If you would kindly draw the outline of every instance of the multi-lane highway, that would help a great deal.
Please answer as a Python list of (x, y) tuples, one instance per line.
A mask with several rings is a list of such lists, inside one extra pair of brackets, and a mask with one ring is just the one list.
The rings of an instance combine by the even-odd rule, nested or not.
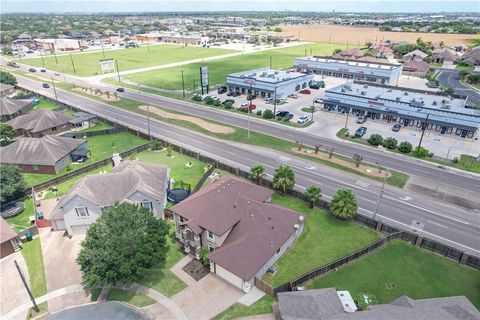
[[(308, 133), (301, 130), (272, 122), (253, 118), (248, 119), (245, 115), (237, 114), (223, 110), (202, 106), (196, 104), (139, 91), (128, 89), (122, 95), (129, 99), (136, 100), (146, 104), (159, 106), (192, 115), (234, 126), (244, 128), (250, 127), (251, 130), (291, 141), (300, 141), (309, 146), (320, 145), (324, 147), (334, 147), (336, 153), (349, 157), (359, 153), (366, 162), (377, 163), (383, 167), (399, 171), (428, 180), (433, 184), (439, 183), (439, 176), (442, 176), (441, 183), (451, 189), (454, 188), (468, 191), (472, 193), (478, 192), (480, 183), (480, 177), (477, 175), (448, 168), (444, 169), (439, 165), (400, 155), (349, 142), (335, 140)], [(97, 87), (114, 91), (116, 87), (102, 83), (92, 83), (89, 79), (65, 75), (67, 82), (90, 87)], [(54, 72), (48, 71), (41, 76), (49, 77), (54, 76)], [(29, 66), (20, 64), (22, 70), (27, 71)], [(56, 76), (59, 81), (64, 78)]]
[[(379, 183), (319, 165), (319, 164), (274, 151), (248, 145), (223, 141), (156, 120), (150, 120), (151, 132), (154, 136), (188, 148), (247, 171), (252, 165), (260, 163), (266, 167), (266, 172), (270, 177), (277, 166), (282, 163), (286, 163), (294, 169), (296, 176), (297, 188), (301, 189), (311, 185), (318, 185), (323, 189), (324, 198), (329, 199), (338, 188), (346, 186), (354, 190), (357, 196), (361, 213), (372, 217), (378, 197), (380, 188)], [(477, 213), (464, 210), (418, 196), (396, 188), (387, 186), (386, 191), (379, 208), (377, 217), (386, 223), (409, 230), (415, 230), (420, 234), (477, 255), (480, 255), (480, 225)], [(111, 106), (67, 91), (57, 90), (57, 94), (60, 101), (138, 130), (147, 132), (147, 117)], [(53, 90), (42, 88), (40, 83), (18, 76), (20, 86), (47, 96), (54, 98)], [(137, 97), (138, 93), (129, 93), (131, 98)], [(287, 133), (295, 134), (295, 130), (290, 131), (282, 128)], [(243, 118), (238, 116), (238, 123), (242, 124)], [(277, 127), (263, 124), (271, 130)], [(187, 104), (181, 104), (182, 108), (190, 106)], [(237, 115), (230, 115), (232, 121)]]

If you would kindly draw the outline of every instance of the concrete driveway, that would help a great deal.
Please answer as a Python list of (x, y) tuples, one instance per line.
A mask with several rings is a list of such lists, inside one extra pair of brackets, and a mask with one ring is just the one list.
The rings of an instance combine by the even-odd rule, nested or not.
[[(14, 262), (16, 260), (20, 267), (26, 279), (27, 283), (29, 282), (28, 274), (28, 270), (20, 250), (0, 260), (0, 315), (4, 315), (18, 306), (30, 302), (28, 294), (15, 267)], [(22, 314), (18, 314), (19, 318), (25, 319), (27, 314), (27, 309)]]
[(209, 319), (213, 317), (226, 309), (236, 302), (244, 294), (241, 290), (212, 274), (208, 274), (199, 281), (178, 293), (171, 298), (185, 313), (189, 319)]
[[(81, 283), (81, 274), (79, 266), (75, 261), (80, 250), (80, 243), (84, 240), (85, 236), (75, 236), (70, 239), (63, 236), (63, 232), (58, 231), (54, 232), (47, 228), (41, 228), (40, 233), (41, 243), (43, 250), (47, 287), (48, 292), (50, 292), (64, 287)], [(72, 306), (90, 302), (87, 292), (83, 292), (68, 294), (48, 301), (48, 308), (50, 313)]]

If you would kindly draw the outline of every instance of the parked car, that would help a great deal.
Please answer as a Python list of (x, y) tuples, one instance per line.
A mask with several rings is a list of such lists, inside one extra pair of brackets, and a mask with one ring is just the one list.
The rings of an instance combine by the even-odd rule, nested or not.
[(222, 94), (227, 92), (227, 88), (226, 86), (222, 86), (218, 88), (217, 92), (218, 94)]
[(288, 100), (285, 98), (280, 98), (282, 99), (278, 99), (277, 102), (279, 104), (283, 104), (288, 103)]
[(254, 94), (252, 95), (248, 95), (247, 98), (248, 101), (256, 99), (258, 97)]
[(357, 116), (356, 123), (360, 124), (364, 124), (362, 123), (366, 122), (366, 116), (363, 115), (358, 117)]
[(211, 96), (211, 98), (215, 101), (220, 101), (220, 97), (216, 96)]
[(311, 90), (309, 89), (303, 89), (299, 91), (299, 93), (304, 94), (311, 94)]
[(254, 110), (256, 109), (256, 105), (254, 104), (246, 103), (242, 103), (238, 109), (241, 110), (248, 110), (250, 107), (250, 111)]
[(39, 72), (46, 73), (46, 69), (43, 68), (39, 70), (41, 71)]
[(236, 97), (240, 96), (242, 94), (239, 92), (233, 92), (231, 96)]
[(288, 114), (290, 113), (287, 111), (277, 111), (276, 115), (274, 116), (283, 118), (284, 117)]
[(294, 116), (293, 114), (289, 113), (287, 113), (282, 119), (283, 121), (287, 121), (291, 120)]
[(392, 131), (395, 132), (399, 132), (401, 128), (401, 125), (400, 124), (396, 124), (392, 127)]
[(434, 82), (428, 82), (427, 85), (427, 87), (432, 88), (438, 88), (438, 85)]
[(355, 133), (355, 137), (359, 138), (363, 137), (366, 133), (367, 132), (367, 128), (365, 127), (361, 127), (357, 129)]
[(54, 76), (58, 76), (57, 77), (61, 75), (60, 73), (54, 73)]
[(29, 68), (28, 71), (34, 73), (36, 72), (36, 69), (34, 68)]
[(265, 100), (266, 104), (273, 104), (274, 102), (274, 98), (269, 98)]
[(16, 62), (12, 61), (11, 61), (7, 63), (7, 67), (8, 66), (15, 68), (19, 68), (19, 66)]
[(227, 99), (223, 101), (222, 104), (224, 105), (228, 103), (234, 104), (235, 100), (231, 99)]
[(304, 115), (300, 117), (297, 121), (298, 124), (304, 124), (309, 121), (309, 117), (305, 115)]
[(317, 103), (323, 103), (323, 99), (321, 98), (315, 98), (314, 102)]
[(125, 92), (125, 89), (123, 87), (119, 87), (115, 90), (118, 92), (122, 92), (121, 93)]
[(289, 98), (298, 99), (298, 95), (294, 93), (288, 95)]
[(42, 86), (44, 88), (50, 88), (49, 84), (47, 83), (43, 83)]

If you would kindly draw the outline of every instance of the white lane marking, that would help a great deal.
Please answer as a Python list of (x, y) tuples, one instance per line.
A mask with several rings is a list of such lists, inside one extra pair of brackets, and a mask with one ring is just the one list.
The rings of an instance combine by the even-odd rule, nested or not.
[(305, 169), (310, 170), (316, 170), (316, 167), (312, 166), (310, 167), (305, 167)]
[[(447, 242), (455, 244), (464, 248), (468, 249), (477, 253), (480, 253), (480, 250), (475, 249), (459, 243), (442, 237), (423, 230), (419, 230), (418, 233), (421, 234), (426, 234), (432, 236), (432, 237), (440, 239)], [(394, 222), (404, 226), (408, 228), (407, 230), (411, 228), (411, 226), (393, 219), (381, 215), (377, 215), (377, 216)]]
[(372, 203), (376, 203), (377, 202), (363, 197), (359, 198), (361, 199), (368, 202)]
[(398, 198), (401, 200), (407, 201), (412, 200), (412, 198), (408, 196), (403, 197), (401, 196)]
[(427, 220), (428, 223), (434, 224), (444, 228), (447, 228), (448, 230), (448, 227), (443, 225), (430, 220)]
[(363, 187), (367, 187), (371, 184), (370, 183), (358, 180), (357, 180), (356, 184), (361, 186)]

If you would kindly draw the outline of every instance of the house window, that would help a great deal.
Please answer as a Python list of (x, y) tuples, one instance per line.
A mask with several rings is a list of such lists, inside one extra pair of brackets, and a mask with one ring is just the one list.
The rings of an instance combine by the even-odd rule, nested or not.
[(153, 205), (151, 201), (147, 200), (143, 200), (142, 205), (143, 207), (148, 209), (152, 211), (153, 211)]
[(179, 219), (180, 223), (183, 223), (185, 220), (183, 217), (179, 216)]
[(215, 249), (214, 248), (211, 244), (208, 244), (208, 251), (211, 252)]
[(89, 216), (88, 209), (85, 207), (78, 207), (76, 208), (75, 208), (78, 217), (87, 217)]
[(52, 127), (51, 129), (52, 131), (56, 131), (57, 129), (57, 127)]
[(32, 170), (34, 171), (38, 171), (39, 169), (40, 168), (36, 165), (32, 165)]
[(215, 239), (214, 234), (213, 232), (209, 231), (207, 231), (207, 235), (208, 239), (213, 240)]

